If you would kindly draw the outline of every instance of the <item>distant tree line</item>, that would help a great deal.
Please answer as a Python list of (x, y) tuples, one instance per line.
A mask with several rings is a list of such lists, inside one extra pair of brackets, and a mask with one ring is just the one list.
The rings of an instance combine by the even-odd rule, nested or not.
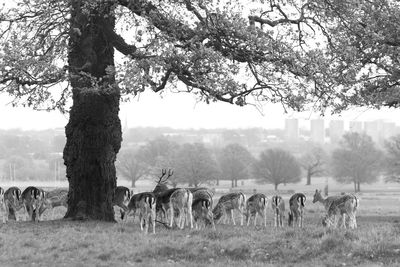
[[(209, 184), (219, 184), (219, 180), (230, 180), (232, 187), (238, 187), (238, 180), (253, 179), (261, 183), (270, 183), (277, 189), (280, 184), (300, 182), (302, 177), (306, 177), (306, 185), (312, 185), (312, 177), (331, 176), (340, 183), (352, 183), (356, 192), (361, 190), (361, 184), (372, 183), (382, 177), (388, 182), (400, 182), (400, 135), (386, 140), (383, 150), (379, 149), (370, 137), (365, 134), (355, 133), (346, 133), (337, 147), (328, 147), (308, 142), (301, 143), (291, 147), (284, 142), (279, 145), (265, 144), (259, 148), (245, 144), (243, 140), (255, 138), (254, 144), (258, 144), (265, 133), (262, 129), (244, 130), (222, 130), (224, 142), (217, 146), (215, 144), (203, 143), (201, 138), (185, 142), (174, 135), (178, 130), (167, 128), (134, 128), (126, 132), (130, 138), (123, 139), (125, 144), (118, 155), (117, 168), (119, 177), (130, 180), (134, 187), (137, 180), (157, 176), (161, 168), (170, 168), (174, 170), (174, 174), (170, 181), (173, 186), (184, 183), (194, 187)], [(66, 139), (61, 131), (48, 130), (42, 131), (0, 130), (0, 178), (10, 180), (65, 180), (65, 168), (61, 155)], [(202, 136), (202, 134), (212, 134), (214, 130), (187, 130), (187, 136)], [(133, 142), (133, 133), (137, 133), (136, 141), (141, 140), (141, 142)], [(171, 136), (161, 133), (171, 132)]]

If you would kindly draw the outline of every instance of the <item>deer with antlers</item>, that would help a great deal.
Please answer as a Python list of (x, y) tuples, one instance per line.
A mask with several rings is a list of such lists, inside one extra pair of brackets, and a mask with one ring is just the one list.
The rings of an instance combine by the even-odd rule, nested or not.
[(231, 193), (221, 196), (218, 202), (213, 210), (214, 218), (215, 221), (217, 221), (224, 217), (224, 223), (226, 223), (228, 218), (228, 213), (234, 226), (235, 225), (236, 225), (234, 218), (233, 210), (237, 210), (238, 211), (241, 217), (241, 225), (243, 225), (244, 217), (244, 213), (246, 200), (246, 196), (243, 193), (239, 192), (233, 192), (235, 193)]
[(251, 217), (252, 218), (254, 218), (254, 226), (258, 225), (257, 224), (257, 215), (258, 215), (262, 216), (264, 223), (265, 228), (267, 224), (266, 220), (267, 216), (266, 217), (267, 209), (268, 199), (264, 194), (258, 193), (257, 193), (248, 198), (246, 202), (246, 209), (245, 214), (247, 226), (249, 226)]
[(178, 216), (178, 227), (183, 228), (185, 222), (190, 223), (190, 227), (193, 228), (192, 204), (193, 200), (193, 195), (190, 190), (183, 188), (175, 188), (169, 189), (166, 184), (169, 178), (173, 175), (173, 171), (170, 168), (168, 171), (168, 175), (165, 177), (167, 173), (166, 169), (162, 169), (162, 173), (157, 182), (157, 184), (153, 191), (156, 197), (157, 201), (157, 210), (161, 213), (164, 218), (164, 221), (167, 221), (167, 211), (170, 210), (170, 227), (172, 227), (174, 219), (176, 213)]
[(301, 193), (294, 193), (289, 200), (288, 226), (295, 226), (294, 222), (296, 222), (299, 228), (303, 227), (303, 218), (306, 199), (305, 195)]
[(274, 226), (277, 227), (283, 227), (284, 215), (285, 209), (285, 205), (284, 201), (282, 197), (278, 195), (274, 195), (271, 200), (271, 204), (274, 214)]

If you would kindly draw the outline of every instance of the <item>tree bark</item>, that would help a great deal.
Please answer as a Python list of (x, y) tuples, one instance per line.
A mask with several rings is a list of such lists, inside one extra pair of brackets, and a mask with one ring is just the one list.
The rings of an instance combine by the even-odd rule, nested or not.
[(360, 182), (357, 182), (357, 192), (360, 192)]
[(134, 188), (136, 187), (136, 180), (135, 179), (131, 179), (131, 187)]
[(354, 191), (357, 192), (357, 184), (355, 180), (354, 183)]
[(279, 190), (278, 189), (278, 184), (274, 184), (275, 188), (275, 191)]
[(73, 103), (70, 113), (69, 121), (66, 127), (66, 135), (67, 141), (64, 151), (64, 162), (67, 168), (67, 177), (69, 182), (68, 209), (65, 218), (110, 221), (114, 221), (114, 214), (112, 202), (116, 185), (116, 173), (115, 164), (116, 156), (120, 148), (122, 139), (121, 123), (118, 116), (120, 96), (120, 92), (115, 82), (114, 74), (106, 70), (114, 67), (114, 50), (108, 41), (104, 31), (104, 26), (114, 28), (115, 22), (110, 3), (105, 2), (83, 7), (80, 1), (72, 1), (71, 18), (71, 28), (69, 46), (69, 69)]

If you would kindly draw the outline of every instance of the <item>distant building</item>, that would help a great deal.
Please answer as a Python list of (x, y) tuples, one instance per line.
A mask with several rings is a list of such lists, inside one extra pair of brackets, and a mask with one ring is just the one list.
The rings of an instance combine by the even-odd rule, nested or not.
[(294, 118), (292, 119), (286, 119), (285, 122), (285, 136), (286, 140), (291, 141), (297, 141), (299, 138), (299, 123), (298, 119), (294, 119)]
[(350, 121), (349, 126), (349, 131), (352, 132), (362, 133), (363, 131), (363, 122), (361, 121)]
[(330, 143), (335, 144), (339, 142), (342, 137), (344, 133), (344, 121), (342, 120), (331, 120), (329, 126)]
[(311, 131), (310, 135), (311, 141), (318, 143), (324, 143), (325, 139), (325, 131), (324, 120), (322, 119), (314, 119), (312, 120), (311, 121)]
[(365, 133), (371, 137), (373, 141), (379, 144), (380, 144), (383, 139), (383, 123), (385, 123), (381, 120), (374, 120), (376, 121), (371, 121), (365, 122)]

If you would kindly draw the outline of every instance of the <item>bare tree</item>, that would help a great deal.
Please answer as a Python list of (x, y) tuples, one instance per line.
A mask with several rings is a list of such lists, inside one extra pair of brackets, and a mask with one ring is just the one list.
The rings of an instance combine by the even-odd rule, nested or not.
[(301, 171), (300, 166), (298, 162), (295, 157), (288, 152), (284, 150), (278, 148), (276, 149), (269, 149), (261, 153), (258, 160), (254, 163), (254, 173), (255, 177), (259, 179), (259, 182), (264, 183), (272, 183), (277, 191), (278, 185), (282, 183), (286, 184), (287, 183), (299, 182), (301, 179)]
[(325, 172), (325, 167), (327, 156), (325, 152), (322, 148), (318, 146), (313, 146), (310, 151), (308, 151), (300, 157), (299, 161), (301, 166), (306, 172), (307, 182), (306, 180), (306, 185), (311, 185), (311, 177), (313, 176), (317, 176), (317, 177), (321, 175)]
[(400, 135), (399, 135), (391, 137), (389, 140), (388, 139), (385, 143), (386, 154), (385, 165), (385, 171), (386, 181), (389, 182), (396, 182), (400, 183)]
[(131, 182), (131, 186), (134, 187), (137, 180), (138, 180), (144, 176), (149, 173), (150, 168), (138, 155), (141, 151), (129, 150), (124, 150), (119, 153), (117, 162), (116, 166), (118, 171), (123, 177), (128, 178)]
[(219, 152), (217, 157), (219, 166), (221, 171), (221, 178), (225, 180), (232, 180), (232, 187), (237, 187), (237, 181), (240, 179), (247, 179), (251, 177), (251, 167), (254, 162), (254, 158), (246, 148), (238, 144), (231, 144), (226, 146)]
[(334, 150), (332, 154), (332, 169), (334, 178), (338, 181), (344, 183), (353, 183), (355, 192), (360, 192), (360, 183), (370, 183), (376, 181), (381, 171), (381, 164), (382, 152), (375, 148), (375, 145), (371, 137), (365, 134), (353, 133), (349, 133), (344, 135), (340, 145), (341, 147)]

